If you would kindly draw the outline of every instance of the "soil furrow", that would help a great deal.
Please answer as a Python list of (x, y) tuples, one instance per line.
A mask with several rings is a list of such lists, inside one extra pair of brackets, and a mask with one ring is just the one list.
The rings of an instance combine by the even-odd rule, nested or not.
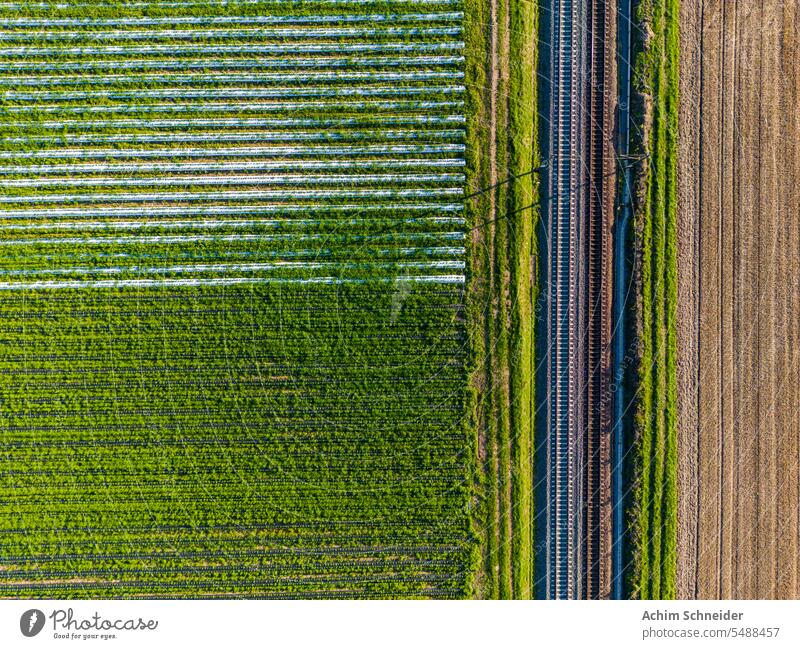
[(800, 427), (800, 355), (796, 343), (800, 334), (800, 113), (800, 73), (798, 69), (798, 9), (795, 3), (708, 0), (682, 4), (682, 110), (679, 170), (679, 312), (693, 321), (679, 330), (679, 459), (682, 489), (679, 519), (678, 596), (686, 598), (798, 598), (800, 480), (798, 474)]
[[(679, 177), (678, 200), (686, 209), (678, 211), (678, 233), (684, 233), (684, 245), (678, 247), (678, 265), (685, 272), (678, 276), (678, 300), (685, 308), (677, 323), (677, 346), (685, 352), (678, 357), (678, 421), (684, 424), (678, 428), (678, 446), (686, 452), (679, 454), (678, 483), (681, 487), (679, 495), (679, 518), (677, 546), (687, 556), (697, 556), (698, 487), (697, 474), (698, 445), (699, 441), (697, 411), (698, 396), (697, 355), (698, 337), (697, 333), (700, 305), (700, 292), (693, 289), (699, 283), (699, 241), (700, 219), (692, 219), (692, 215), (699, 213), (698, 206), (701, 193), (700, 180), (703, 152), (699, 144), (698, 134), (700, 129), (702, 69), (700, 62), (702, 43), (702, 8), (700, 3), (683, 2), (681, 6), (681, 24), (698, 36), (682, 53), (680, 74), (681, 78), (680, 94), (683, 99), (680, 109), (680, 122), (684, 127), (686, 136), (679, 141), (679, 166), (691, 170), (688, 179)], [(678, 563), (677, 588), (680, 593), (694, 592), (695, 569), (688, 561)]]

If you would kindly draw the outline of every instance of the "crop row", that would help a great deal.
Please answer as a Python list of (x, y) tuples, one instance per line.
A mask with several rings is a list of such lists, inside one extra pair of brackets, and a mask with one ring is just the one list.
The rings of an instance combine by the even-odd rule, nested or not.
[(222, 16), (199, 17), (195, 16), (149, 17), (128, 17), (99, 19), (85, 18), (0, 18), (0, 27), (18, 29), (29, 28), (74, 27), (98, 27), (178, 25), (228, 25), (233, 24), (260, 25), (307, 24), (323, 23), (327, 24), (370, 23), (387, 23), (449, 21), (459, 21), (464, 17), (462, 12), (412, 14), (411, 13), (389, 14), (335, 15), (304, 15)]
[(262, 175), (253, 174), (237, 175), (161, 176), (139, 178), (125, 177), (102, 177), (66, 178), (61, 176), (16, 180), (6, 179), (3, 186), (7, 188), (47, 187), (56, 186), (60, 187), (141, 186), (159, 186), (188, 185), (197, 186), (220, 185), (271, 185), (275, 186), (334, 185), (341, 186), (378, 185), (401, 186), (408, 185), (417, 186), (438, 185), (442, 183), (459, 183), (464, 177), (460, 174), (449, 173), (431, 174), (364, 174), (354, 175), (332, 174), (325, 175), (285, 174), (278, 173)]
[(163, 71), (208, 70), (227, 70), (244, 69), (249, 71), (277, 69), (356, 69), (360, 68), (385, 69), (417, 69), (421, 67), (441, 67), (460, 66), (465, 61), (462, 55), (438, 56), (413, 56), (369, 58), (361, 57), (323, 57), (303, 58), (299, 57), (245, 58), (175, 58), (165, 59), (155, 58), (123, 59), (117, 60), (84, 58), (74, 61), (55, 63), (45, 59), (37, 60), (33, 57), (20, 61), (0, 63), (0, 72), (9, 73), (24, 72), (46, 74), (58, 71), (82, 74), (92, 71), (146, 70), (155, 68)]
[(293, 55), (314, 53), (318, 54), (411, 52), (416, 54), (430, 52), (461, 53), (464, 44), (458, 41), (445, 40), (440, 42), (376, 42), (372, 43), (354, 42), (332, 42), (286, 43), (211, 45), (173, 44), (72, 46), (68, 47), (42, 46), (0, 47), (0, 57), (11, 59), (37, 57), (47, 57), (55, 62), (61, 59), (79, 56), (106, 55), (139, 55), (160, 56), (170, 59), (177, 56), (193, 55), (197, 56), (227, 54), (270, 54), (284, 57)]
[[(14, 175), (46, 174), (48, 175), (61, 174), (67, 175), (108, 173), (131, 174), (192, 173), (207, 172), (258, 172), (269, 171), (276, 172), (297, 171), (296, 163), (284, 160), (260, 160), (207, 163), (197, 163), (193, 162), (128, 164), (115, 163), (111, 164), (101, 163), (0, 166), (0, 174), (5, 176)], [(328, 161), (314, 160), (305, 160), (302, 167), (312, 172), (328, 171), (339, 172), (345, 168), (361, 171), (388, 169), (416, 170), (425, 168), (448, 169), (459, 169), (464, 167), (464, 160), (456, 157), (447, 159), (414, 159), (332, 160)]]
[(4, 128), (12, 128), (18, 120), (32, 124), (50, 119), (54, 116), (89, 120), (101, 118), (112, 119), (117, 117), (150, 119), (175, 117), (188, 119), (230, 117), (259, 117), (273, 119), (277, 117), (329, 119), (332, 115), (356, 119), (374, 115), (377, 120), (384, 118), (418, 116), (449, 116), (461, 114), (464, 107), (463, 99), (450, 93), (444, 95), (414, 96), (407, 99), (401, 98), (362, 97), (344, 95), (328, 97), (299, 97), (294, 100), (279, 101), (274, 98), (243, 98), (223, 101), (211, 100), (199, 102), (173, 97), (171, 101), (159, 101), (158, 97), (146, 98), (135, 104), (113, 101), (106, 97), (106, 103), (61, 101), (38, 105), (29, 103), (6, 103), (0, 107), (0, 115), (9, 122)]
[(36, 149), (21, 151), (0, 151), (0, 159), (52, 159), (87, 158), (118, 159), (157, 158), (173, 159), (178, 158), (272, 158), (326, 156), (362, 156), (385, 157), (400, 155), (415, 155), (458, 154), (464, 152), (464, 144), (409, 144), (405, 145), (383, 144), (381, 145), (349, 145), (331, 146), (325, 145), (250, 147), (232, 147), (212, 146), (205, 148), (145, 148), (127, 149), (123, 148), (69, 149)]
[(280, 143), (303, 142), (374, 142), (383, 140), (389, 143), (400, 141), (404, 142), (425, 141), (443, 142), (463, 140), (463, 132), (457, 129), (437, 130), (411, 129), (409, 130), (382, 130), (380, 136), (375, 136), (368, 132), (357, 131), (277, 132), (264, 131), (220, 132), (211, 131), (203, 133), (109, 134), (29, 136), (0, 138), (0, 142), (7, 151), (15, 145), (27, 148), (35, 144), (41, 144), (44, 151), (46, 145), (107, 145), (125, 143), (141, 145), (181, 143), (205, 143), (216, 145), (223, 143), (253, 143), (266, 144), (274, 142)]
[(223, 130), (230, 128), (308, 128), (341, 129), (361, 127), (452, 125), (464, 124), (463, 117), (458, 115), (396, 115), (386, 116), (363, 115), (334, 118), (270, 117), (242, 117), (236, 118), (214, 117), (210, 118), (198, 117), (188, 118), (146, 119), (127, 118), (106, 120), (101, 119), (81, 120), (72, 119), (56, 121), (11, 121), (6, 123), (6, 128), (38, 128), (44, 130), (79, 128), (83, 130), (95, 130), (99, 129), (120, 130), (134, 129), (139, 130), (211, 128)]

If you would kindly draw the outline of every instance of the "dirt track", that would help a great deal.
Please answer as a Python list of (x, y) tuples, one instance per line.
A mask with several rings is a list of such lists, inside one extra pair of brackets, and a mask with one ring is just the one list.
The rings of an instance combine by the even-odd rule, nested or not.
[(800, 10), (795, 2), (736, 0), (692, 0), (681, 3), (681, 93), (678, 248), (679, 305), (678, 310), (679, 463), (678, 596), (686, 598), (800, 598), (799, 564), (800, 454), (800, 105)]

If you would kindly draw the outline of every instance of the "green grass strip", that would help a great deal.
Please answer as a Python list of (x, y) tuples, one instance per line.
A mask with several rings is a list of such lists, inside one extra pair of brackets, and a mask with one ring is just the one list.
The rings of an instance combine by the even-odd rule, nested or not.
[[(470, 238), (469, 306), (473, 381), (471, 403), (479, 470), (476, 480), (476, 507), (473, 513), (474, 527), (482, 542), (482, 558), (473, 589), (476, 596), (488, 598), (532, 598), (533, 589), (533, 413), (534, 321), (533, 306), (536, 296), (536, 278), (533, 270), (536, 251), (535, 231), (538, 212), (534, 207), (538, 188), (530, 170), (538, 164), (535, 76), (537, 61), (537, 7), (519, 0), (466, 0), (465, 9), (467, 112), (467, 184), (471, 196), (466, 209), (467, 222), (475, 227)], [(493, 61), (498, 66), (495, 90), (492, 67)]]
[(676, 348), (675, 319), (677, 296), (676, 222), (677, 199), (676, 188), (679, 36), (678, 32), (679, 0), (642, 0), (638, 7), (638, 22), (650, 36), (637, 54), (636, 77), (638, 89), (648, 106), (638, 112), (645, 126), (646, 142), (641, 144), (650, 157), (642, 168), (640, 206), (637, 212), (636, 235), (640, 258), (640, 364), (638, 376), (638, 407), (635, 419), (636, 443), (634, 474), (635, 490), (631, 510), (631, 525), (633, 560), (628, 582), (632, 596), (647, 599), (670, 599), (675, 597), (677, 501), (676, 382)]
[(515, 599), (530, 599), (533, 595), (533, 484), (534, 317), (533, 308), (536, 297), (536, 280), (533, 262), (536, 252), (535, 231), (538, 209), (534, 205), (537, 188), (530, 170), (538, 165), (536, 93), (534, 80), (537, 63), (537, 16), (534, 4), (517, 0), (511, 3), (510, 23), (509, 136), (509, 175), (517, 179), (510, 185), (508, 205), (509, 222), (512, 232), (510, 269), (511, 275), (511, 342), (510, 371), (513, 479), (512, 483), (513, 567), (513, 595)]

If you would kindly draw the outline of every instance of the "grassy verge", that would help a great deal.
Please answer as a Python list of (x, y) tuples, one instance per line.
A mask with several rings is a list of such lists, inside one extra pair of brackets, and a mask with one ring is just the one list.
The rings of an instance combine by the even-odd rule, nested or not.
[(512, 352), (510, 374), (512, 401), (512, 464), (513, 468), (512, 495), (514, 538), (512, 556), (514, 579), (514, 598), (527, 599), (532, 598), (533, 572), (533, 446), (534, 386), (533, 307), (536, 297), (536, 277), (534, 271), (534, 260), (536, 253), (535, 224), (538, 213), (534, 205), (537, 187), (530, 170), (538, 165), (536, 93), (534, 80), (537, 63), (536, 51), (537, 17), (533, 3), (516, 1), (511, 5), (510, 46), (509, 121), (509, 174), (518, 179), (510, 185), (508, 206), (510, 215), (509, 222), (512, 234), (511, 249)]
[(638, 144), (639, 152), (649, 156), (640, 169), (634, 233), (637, 252), (638, 315), (636, 319), (640, 358), (634, 436), (635, 451), (631, 468), (635, 486), (629, 508), (633, 559), (627, 579), (631, 596), (646, 599), (667, 599), (675, 597), (677, 492), (675, 315), (677, 298), (676, 267), (676, 182), (679, 42), (678, 37), (678, 0), (642, 0), (637, 7), (637, 19), (644, 36), (638, 43), (635, 68), (636, 88), (639, 95), (638, 117), (644, 135)]
[(474, 588), (475, 596), (490, 598), (531, 598), (533, 591), (533, 378), (534, 356), (533, 305), (536, 297), (535, 236), (537, 187), (531, 169), (538, 165), (535, 78), (537, 59), (537, 11), (533, 4), (516, 0), (465, 0), (466, 21), (468, 146), (467, 163), (469, 195), (466, 213), (473, 228), (470, 243), (470, 299), (469, 308), (473, 373), (472, 410), (479, 470), (476, 477), (477, 493), (474, 521), (484, 549)]

